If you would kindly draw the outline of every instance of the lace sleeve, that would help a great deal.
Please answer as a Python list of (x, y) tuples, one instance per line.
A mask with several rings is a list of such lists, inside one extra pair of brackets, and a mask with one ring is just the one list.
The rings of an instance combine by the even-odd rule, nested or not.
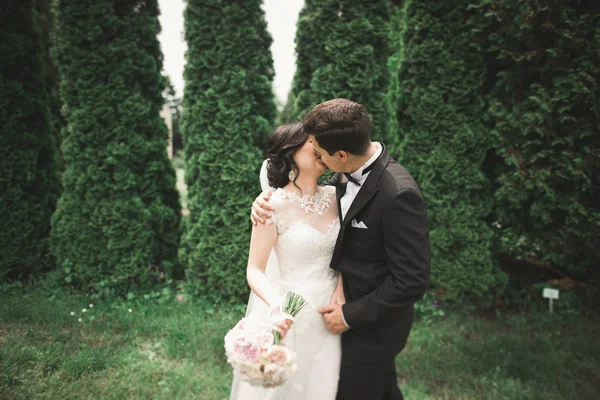
[(281, 214), (275, 213), (273, 213), (271, 218), (267, 219), (266, 222), (267, 225), (274, 224), (276, 225), (278, 235), (280, 235), (284, 233), (287, 228), (287, 227), (284, 222), (282, 217)]
[(285, 220), (282, 214), (286, 209), (287, 203), (284, 196), (282, 195), (282, 191), (279, 189), (273, 193), (270, 200), (270, 204), (274, 207), (271, 218), (267, 219), (266, 222), (268, 224), (275, 224), (277, 231), (278, 235), (280, 235), (286, 231), (288, 227), (285, 221), (289, 222), (289, 216), (287, 213)]

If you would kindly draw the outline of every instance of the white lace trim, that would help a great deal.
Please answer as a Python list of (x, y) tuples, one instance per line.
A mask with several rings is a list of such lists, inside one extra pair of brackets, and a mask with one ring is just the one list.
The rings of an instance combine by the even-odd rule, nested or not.
[(284, 197), (291, 202), (296, 202), (306, 213), (313, 212), (322, 215), (324, 210), (330, 207), (332, 202), (331, 195), (334, 188), (324, 187), (314, 195), (307, 195), (301, 196), (294, 192), (283, 190), (281, 191)]
[(266, 220), (266, 224), (269, 225), (274, 223), (276, 227), (278, 235), (284, 233), (287, 229), (287, 227), (280, 214), (276, 213), (273, 213), (271, 218), (270, 218)]

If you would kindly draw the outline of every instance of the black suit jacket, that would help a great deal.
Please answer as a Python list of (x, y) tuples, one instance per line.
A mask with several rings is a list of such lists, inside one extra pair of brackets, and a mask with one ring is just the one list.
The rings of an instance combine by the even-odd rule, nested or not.
[[(404, 346), (412, 324), (415, 302), (422, 298), (429, 285), (430, 273), (430, 254), (429, 231), (425, 204), (417, 184), (410, 175), (398, 162), (391, 158), (385, 147), (351, 205), (343, 221), (331, 261), (331, 268), (342, 272), (347, 303), (343, 305), (343, 314), (351, 330), (343, 334), (342, 343), (344, 350), (343, 363), (364, 362), (371, 359), (382, 359), (395, 356)], [(337, 186), (338, 207), (341, 219), (341, 208), (339, 202), (345, 191), (347, 180), (343, 174), (337, 173), (331, 179)], [(352, 228), (352, 220), (366, 225), (368, 229)]]

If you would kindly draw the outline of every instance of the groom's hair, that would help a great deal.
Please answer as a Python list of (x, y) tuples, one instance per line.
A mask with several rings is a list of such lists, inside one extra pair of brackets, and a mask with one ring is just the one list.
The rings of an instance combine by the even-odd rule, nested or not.
[(319, 104), (307, 113), (303, 121), (304, 131), (314, 136), (319, 145), (331, 155), (340, 150), (356, 155), (364, 155), (368, 150), (371, 140), (371, 121), (364, 105), (342, 98), (336, 98)]

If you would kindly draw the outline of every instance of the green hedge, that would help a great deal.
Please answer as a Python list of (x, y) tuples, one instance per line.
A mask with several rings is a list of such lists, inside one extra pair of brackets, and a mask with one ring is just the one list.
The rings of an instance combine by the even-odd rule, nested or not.
[(432, 285), (446, 301), (466, 304), (472, 302), (483, 304), (505, 284), (506, 278), (498, 269), (492, 257), (492, 230), (486, 221), (491, 209), (493, 196), (490, 183), (481, 169), (487, 153), (494, 143), (493, 137), (484, 124), (486, 107), (480, 91), (486, 79), (486, 70), (484, 56), (471, 46), (474, 39), (474, 27), (465, 22), (470, 17), (469, 1), (429, 0), (425, 1), (407, 1), (404, 8), (405, 24), (401, 40), (404, 46), (399, 70), (398, 121), (404, 145), (402, 163), (416, 179), (421, 188), (427, 204), (431, 230), (432, 256)]
[(365, 105), (370, 115), (373, 125), (373, 136), (375, 140), (392, 141), (394, 136), (390, 132), (391, 109), (386, 98), (389, 84), (389, 71), (387, 64), (390, 51), (390, 6), (388, 0), (307, 0), (299, 16), (296, 40), (297, 66), (292, 89), (296, 100), (294, 111), (296, 119), (301, 120), (310, 109), (321, 102), (338, 97), (347, 98)]
[(597, 1), (538, 0), (534, 1), (515, 0), (500, 2), (485, 0), (477, 10), (477, 16), (483, 27), (481, 37), (487, 40), (481, 50), (487, 52), (489, 76), (494, 78), (490, 91), (489, 124), (499, 139), (497, 152), (503, 161), (495, 169), (498, 189), (495, 194), (497, 227), (498, 252), (505, 257), (524, 260), (542, 268), (550, 268), (581, 282), (600, 277), (600, 111), (598, 98), (600, 81), (600, 8)]
[(61, 74), (61, 92), (69, 125), (65, 131), (62, 146), (66, 167), (63, 177), (64, 191), (52, 220), (52, 249), (69, 283), (88, 291), (122, 294), (133, 290), (149, 290), (176, 273), (179, 236), (180, 206), (175, 184), (175, 174), (167, 156), (167, 129), (159, 114), (163, 101), (162, 55), (157, 37), (159, 29), (157, 1), (126, 0), (118, 2), (110, 0), (83, 1), (75, 0), (62, 0), (58, 2), (56, 54)]
[(38, 24), (36, 18), (49, 17), (41, 14), (49, 10), (36, 10), (32, 0), (14, 1), (5, 2), (0, 10), (0, 115), (0, 169), (2, 173), (0, 177), (0, 227), (0, 282), (9, 279), (19, 279), (46, 269), (53, 262), (49, 250), (48, 236), (50, 231), (50, 219), (61, 191), (59, 176), (59, 155), (50, 112), (51, 102), (47, 92), (46, 70), (44, 62), (48, 49), (44, 47), (43, 36), (46, 32)]
[(250, 233), (250, 205), (260, 191), (259, 174), (263, 149), (273, 127), (276, 111), (271, 85), (274, 75), (270, 47), (271, 41), (259, 0), (241, 0), (224, 2), (217, 0), (202, 1), (190, 0), (185, 11), (185, 35), (188, 46), (185, 80), (183, 126), (189, 216), (179, 252), (191, 289), (210, 301), (246, 301), (249, 290), (245, 279)]
[[(398, 73), (404, 54), (405, 47), (403, 43), (407, 22), (405, 12), (405, 8), (402, 0), (391, 1), (394, 6), (391, 9), (392, 14), (390, 22), (390, 43), (391, 51), (388, 60), (388, 69), (391, 71), (389, 89), (387, 95), (387, 101), (393, 109), (397, 109), (400, 103), (400, 97), (402, 94), (402, 88)], [(399, 129), (396, 112), (391, 112), (389, 121), (390, 135), (386, 143), (389, 152), (397, 159), (401, 159), (403, 152), (403, 144), (402, 139), (404, 136)]]
[(63, 103), (60, 97), (60, 78), (58, 68), (52, 54), (54, 45), (56, 26), (55, 11), (56, 1), (35, 1), (36, 14), (35, 18), (37, 26), (39, 26), (44, 50), (44, 64), (46, 92), (48, 94), (53, 127), (54, 146), (57, 152), (56, 161), (60, 177), (64, 171), (64, 162), (60, 148), (62, 131), (66, 126), (66, 121), (61, 112)]

